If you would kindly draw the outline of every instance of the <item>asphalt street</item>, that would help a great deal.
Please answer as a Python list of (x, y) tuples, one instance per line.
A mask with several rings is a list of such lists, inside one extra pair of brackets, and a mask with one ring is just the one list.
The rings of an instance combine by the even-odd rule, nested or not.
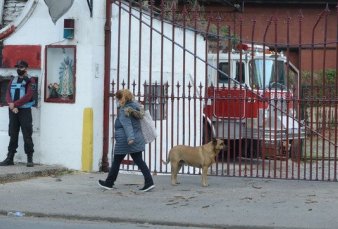
[[(209, 187), (200, 187), (200, 175), (179, 175), (180, 186), (171, 186), (169, 175), (154, 175), (156, 188), (150, 192), (144, 193), (138, 191), (143, 185), (143, 176), (138, 173), (121, 173), (113, 190), (104, 190), (97, 185), (98, 179), (104, 179), (107, 174), (103, 173), (85, 173), (75, 171), (71, 172), (60, 169), (47, 172), (48, 166), (36, 167), (31, 169), (42, 170), (31, 177), (26, 174), (24, 179), (20, 179), (20, 174), (14, 176), (7, 171), (6, 167), (0, 167), (0, 215), (6, 216), (9, 211), (19, 211), (25, 213), (25, 217), (42, 217), (60, 219), (145, 224), (163, 226), (213, 228), (337, 228), (338, 222), (338, 186), (337, 182), (262, 179), (256, 178), (242, 178), (209, 176)], [(23, 168), (17, 173), (25, 174), (31, 168)], [(6, 172), (15, 180), (6, 179)]]

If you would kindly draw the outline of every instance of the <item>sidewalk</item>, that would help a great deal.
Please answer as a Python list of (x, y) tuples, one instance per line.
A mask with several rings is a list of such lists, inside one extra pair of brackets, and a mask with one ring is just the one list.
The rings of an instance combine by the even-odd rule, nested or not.
[(36, 177), (43, 177), (47, 176), (60, 174), (64, 173), (68, 171), (68, 169), (59, 166), (53, 165), (49, 166), (45, 165), (37, 164), (36, 163), (34, 167), (26, 167), (26, 163), (17, 163), (13, 166), (0, 166), (0, 184), (14, 181), (18, 181)]
[[(102, 220), (113, 222), (126, 222), (145, 223), (161, 225), (174, 225), (178, 227), (185, 227), (190, 226), (206, 228), (337, 228), (338, 222), (337, 214), (338, 210), (338, 183), (260, 179), (254, 178), (241, 178), (209, 176), (209, 187), (204, 188), (200, 186), (200, 176), (179, 175), (180, 186), (170, 186), (170, 175), (155, 175), (154, 179), (156, 186), (155, 190), (145, 193), (138, 192), (138, 188), (143, 186), (143, 175), (120, 173), (116, 185), (116, 189), (109, 191), (103, 191), (97, 184), (98, 179), (104, 179), (107, 174), (103, 173), (88, 173), (76, 172), (59, 176), (49, 176), (12, 182), (2, 183), (7, 170), (12, 178), (15, 171), (26, 172), (30, 169), (22, 165), (10, 167), (0, 167), (0, 191), (0, 214), (4, 215), (13, 210), (24, 212), (28, 216), (56, 217), (69, 219)], [(36, 166), (33, 170), (38, 170), (42, 174), (54, 166)], [(61, 174), (62, 168), (53, 167)]]

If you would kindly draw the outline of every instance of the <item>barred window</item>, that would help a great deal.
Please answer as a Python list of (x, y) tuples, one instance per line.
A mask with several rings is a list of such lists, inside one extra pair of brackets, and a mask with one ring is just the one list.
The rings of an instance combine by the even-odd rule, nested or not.
[(167, 106), (168, 90), (168, 86), (166, 85), (143, 85), (145, 86), (144, 95), (144, 104), (146, 111), (148, 108), (152, 116), (153, 120), (165, 120), (167, 116)]
[(230, 71), (230, 66), (228, 62), (222, 62), (218, 64), (218, 70), (219, 68), (218, 75), (218, 83), (228, 83), (229, 81), (229, 75), (228, 75)]

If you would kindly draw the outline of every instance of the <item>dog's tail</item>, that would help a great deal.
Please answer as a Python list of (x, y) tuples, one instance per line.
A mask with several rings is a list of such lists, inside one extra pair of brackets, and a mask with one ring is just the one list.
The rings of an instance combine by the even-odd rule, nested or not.
[(169, 158), (168, 157), (167, 161), (162, 160), (162, 163), (165, 164), (169, 164), (170, 162)]
[(162, 159), (162, 163), (166, 165), (170, 163), (170, 152), (169, 155), (167, 159), (167, 161), (163, 160)]

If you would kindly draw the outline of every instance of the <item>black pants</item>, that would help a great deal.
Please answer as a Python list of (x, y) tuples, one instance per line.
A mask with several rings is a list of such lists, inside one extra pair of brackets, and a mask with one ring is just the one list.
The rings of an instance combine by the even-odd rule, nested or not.
[[(153, 180), (149, 169), (145, 162), (143, 161), (142, 156), (142, 152), (138, 152), (136, 153), (131, 153), (130, 155), (135, 163), (141, 171), (144, 177), (145, 183), (146, 184), (153, 184)], [(119, 169), (120, 169), (120, 165), (126, 154), (124, 155), (114, 155), (114, 157), (113, 162), (106, 180), (107, 183), (114, 185), (114, 181), (115, 182), (118, 175)]]
[(32, 139), (33, 128), (32, 127), (32, 119), (31, 108), (21, 108), (17, 114), (16, 114), (9, 110), (9, 132), (10, 140), (8, 148), (8, 153), (12, 155), (14, 155), (16, 152), (18, 145), (18, 140), (20, 128), (21, 128), (23, 136), (25, 153), (28, 155), (32, 155), (34, 151), (34, 145)]

